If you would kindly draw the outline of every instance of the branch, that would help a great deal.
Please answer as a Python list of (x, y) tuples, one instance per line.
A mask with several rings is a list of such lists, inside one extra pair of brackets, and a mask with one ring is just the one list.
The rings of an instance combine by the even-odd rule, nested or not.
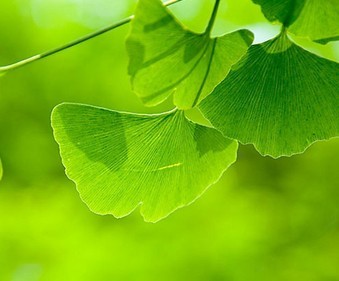
[[(55, 54), (72, 47), (103, 34), (128, 23), (134, 18), (134, 14), (130, 16), (106, 27), (84, 36), (80, 38), (61, 46), (46, 52), (39, 54), (33, 56), (12, 64), (4, 66), (0, 66), (0, 76), (8, 71), (13, 70), (39, 60)], [(163, 4), (166, 6), (169, 6), (183, 0), (171, 0)]]

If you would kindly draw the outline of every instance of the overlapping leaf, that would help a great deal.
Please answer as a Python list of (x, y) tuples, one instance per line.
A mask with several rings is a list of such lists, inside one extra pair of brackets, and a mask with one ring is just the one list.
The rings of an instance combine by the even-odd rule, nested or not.
[(166, 216), (176, 209), (192, 202), (204, 192), (208, 186), (217, 181), (225, 169), (236, 160), (237, 142), (226, 139), (216, 130), (195, 124), (187, 120), (182, 111), (175, 111), (158, 115), (141, 115), (111, 111), (106, 109), (76, 104), (62, 104), (55, 108), (52, 115), (52, 123), (56, 140), (59, 144), (62, 158), (68, 177), (74, 181), (83, 200), (93, 212), (101, 214), (111, 214), (117, 217), (126, 216), (141, 204), (141, 212), (146, 221), (154, 222)]
[(132, 29), (126, 44), (130, 60), (129, 67), (133, 88), (136, 93), (147, 106), (158, 105), (174, 92), (174, 104), (181, 109), (189, 109), (199, 102), (199, 100), (209, 94), (218, 83), (227, 75), (231, 66), (243, 56), (253, 40), (253, 34), (246, 30), (242, 30), (216, 38), (209, 38), (213, 23), (212, 19), (204, 34), (197, 34), (189, 31), (179, 24), (169, 10), (164, 6), (160, 0), (140, 0), (135, 13), (135, 17), (132, 23)]
[(325, 59), (308, 52), (291, 42), (283, 32), (281, 35), (274, 39), (259, 45), (254, 45), (249, 49), (248, 53), (232, 70), (226, 79), (201, 103), (200, 108), (202, 112), (211, 122), (217, 128), (226, 136), (239, 140), (243, 143), (253, 143), (261, 154), (277, 157), (284, 155), (290, 155), (304, 151), (314, 141), (328, 139), (339, 135), (339, 64)]
[(295, 21), (298, 17), (305, 3), (305, 0), (251, 0), (255, 3), (260, 5), (263, 13), (268, 20), (273, 22), (278, 21), (282, 23), (286, 26), (288, 26)]
[(273, 21), (278, 20), (286, 26), (291, 33), (304, 37), (308, 37), (313, 40), (322, 43), (339, 39), (339, 0), (259, 0), (253, 0), (253, 2), (261, 5), (264, 14), (268, 20)]

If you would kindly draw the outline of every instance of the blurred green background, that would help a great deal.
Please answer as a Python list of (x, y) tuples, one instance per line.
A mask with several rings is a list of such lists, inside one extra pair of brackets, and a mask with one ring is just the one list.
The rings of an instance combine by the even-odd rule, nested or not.
[[(110, 216), (99, 216), (91, 213), (80, 199), (73, 183), (66, 178), (50, 126), (50, 114), (53, 107), (63, 101), (85, 103), (120, 110), (136, 112), (159, 112), (173, 108), (170, 102), (156, 108), (145, 108), (131, 91), (127, 71), (127, 56), (123, 45), (129, 29), (127, 25), (67, 51), (7, 74), (0, 81), (0, 154), (4, 168), (4, 177), (0, 184), (0, 281), (78, 281), (96, 280), (100, 281), (123, 280), (214, 280), (247, 281), (258, 280), (339, 281), (339, 139), (316, 143), (302, 155), (276, 160), (261, 156), (250, 146), (240, 146), (238, 161), (224, 175), (221, 180), (192, 205), (177, 211), (166, 219), (156, 224), (145, 223), (137, 211), (127, 218), (118, 220)], [(0, 2), (0, 64), (4, 65), (57, 46), (132, 14), (136, 1), (109, 0), (4, 0)], [(219, 34), (243, 27), (248, 28), (255, 32), (257, 43), (276, 35), (280, 27), (267, 23), (258, 7), (249, 0), (223, 0), (214, 34)], [(203, 31), (213, 4), (212, 0), (185, 0), (170, 8), (184, 23), (195, 31)], [(332, 60), (339, 61), (339, 43), (331, 43), (325, 46), (310, 43), (306, 40), (297, 40), (305, 47)]]

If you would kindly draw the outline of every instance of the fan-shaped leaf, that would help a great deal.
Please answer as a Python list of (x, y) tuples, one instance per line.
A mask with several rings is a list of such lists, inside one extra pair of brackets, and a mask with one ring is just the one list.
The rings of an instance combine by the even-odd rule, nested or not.
[(141, 204), (141, 212), (145, 220), (154, 222), (166, 216), (176, 209), (192, 202), (203, 193), (205, 189), (218, 180), (224, 170), (236, 160), (237, 142), (226, 139), (216, 130), (195, 124), (185, 118), (183, 111), (178, 111), (157, 115), (141, 115), (117, 112), (90, 106), (74, 104), (62, 104), (55, 108), (52, 115), (52, 125), (54, 129), (55, 137), (60, 146), (60, 150), (67, 174), (77, 185), (78, 190), (82, 198), (92, 211), (101, 214), (112, 214), (117, 217), (126, 216)]
[(261, 154), (277, 157), (284, 155), (290, 155), (304, 151), (312, 142), (331, 138), (339, 135), (339, 64), (314, 55), (292, 43), (284, 33), (274, 39), (259, 45), (254, 45), (249, 49), (248, 53), (232, 70), (226, 79), (201, 103), (200, 108), (202, 112), (211, 122), (217, 128), (226, 136), (239, 140), (243, 143), (253, 143)]
[(339, 39), (339, 0), (257, 0), (253, 0), (253, 2), (261, 5), (264, 14), (268, 20), (273, 21), (277, 20), (284, 24), (288, 28), (289, 32), (299, 36), (308, 37), (313, 40), (322, 43)]
[(156, 105), (164, 101), (170, 94), (174, 92), (174, 104), (181, 109), (188, 109), (194, 106), (203, 97), (210, 93), (213, 89), (226, 75), (229, 71), (231, 66), (243, 56), (253, 40), (253, 34), (246, 30), (241, 30), (218, 38), (210, 39), (210, 33), (212, 21), (204, 34), (197, 34), (189, 31), (179, 24), (169, 10), (164, 6), (160, 0), (140, 0), (135, 13), (135, 17), (132, 22), (132, 29), (126, 44), (130, 60), (129, 67), (133, 88), (137, 95), (141, 98), (145, 105), (150, 106)]

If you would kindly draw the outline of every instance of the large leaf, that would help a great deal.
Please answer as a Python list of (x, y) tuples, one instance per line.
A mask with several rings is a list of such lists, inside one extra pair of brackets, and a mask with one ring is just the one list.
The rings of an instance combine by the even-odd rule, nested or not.
[(253, 143), (261, 154), (277, 157), (303, 152), (314, 141), (328, 139), (339, 135), (339, 64), (319, 57), (299, 47), (290, 41), (283, 32), (281, 35), (274, 39), (259, 45), (253, 45), (246, 56), (234, 67), (226, 79), (201, 103), (200, 108), (202, 112), (211, 122), (217, 128), (226, 136), (239, 140), (243, 143)]
[(160, 0), (140, 0), (135, 13), (135, 17), (132, 23), (132, 29), (126, 44), (130, 59), (129, 68), (133, 89), (146, 106), (158, 105), (174, 92), (174, 104), (181, 109), (189, 109), (199, 102), (199, 100), (209, 94), (218, 83), (226, 76), (230, 69), (244, 54), (253, 40), (253, 34), (246, 30), (242, 30), (217, 38), (210, 39), (210, 33), (213, 23), (212, 19), (204, 34), (197, 34), (189, 31), (178, 22)]
[(117, 217), (122, 217), (127, 215), (140, 205), (142, 214), (146, 221), (155, 222), (182, 206), (189, 204), (202, 194), (210, 185), (217, 181), (227, 167), (236, 160), (237, 143), (224, 138), (219, 132), (214, 129), (195, 124), (185, 118), (183, 111), (178, 111), (157, 115), (141, 115), (118, 112), (90, 106), (75, 104), (62, 104), (55, 108), (52, 115), (52, 125), (54, 129), (55, 137), (60, 146), (61, 155), (65, 166), (67, 175), (74, 181), (83, 200), (93, 212), (100, 214), (111, 214)]
[(330, 41), (339, 39), (339, 0), (253, 0), (253, 2), (261, 5), (263, 12), (268, 20), (273, 21), (277, 20), (284, 24), (288, 28), (289, 32), (299, 36), (308, 37), (313, 40), (322, 43), (326, 43)]

